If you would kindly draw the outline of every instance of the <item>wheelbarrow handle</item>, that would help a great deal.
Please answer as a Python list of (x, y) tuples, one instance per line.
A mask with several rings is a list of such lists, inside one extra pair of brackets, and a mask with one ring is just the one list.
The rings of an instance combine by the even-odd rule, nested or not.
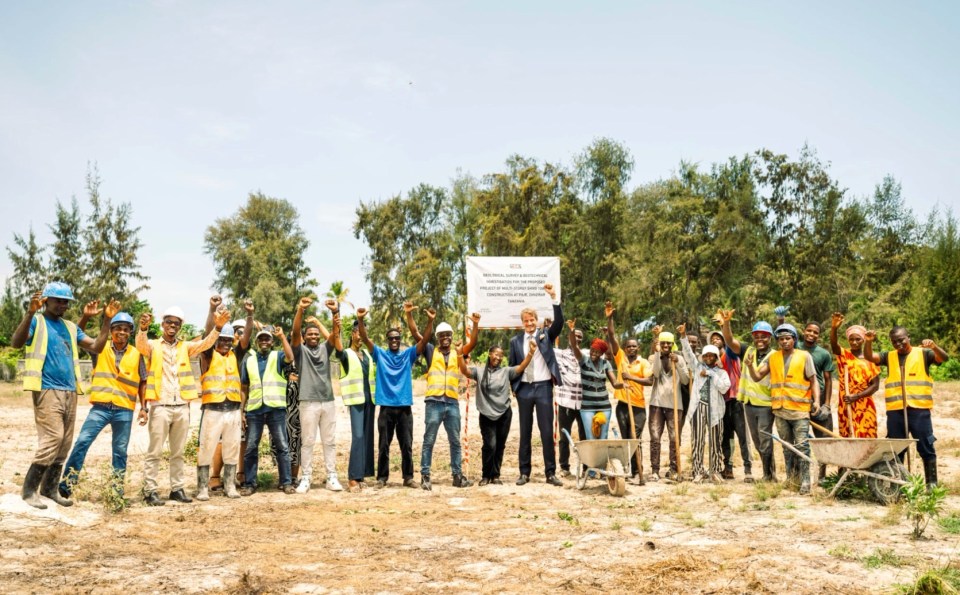
[(561, 433), (565, 436), (566, 436), (567, 441), (570, 443), (571, 449), (576, 450), (575, 444), (569, 432), (565, 429), (561, 429)]
[(759, 430), (760, 433), (766, 435), (770, 437), (774, 440), (778, 442), (784, 447), (788, 449), (808, 462), (813, 464), (813, 459), (800, 451), (791, 444), (772, 434), (763, 430)]

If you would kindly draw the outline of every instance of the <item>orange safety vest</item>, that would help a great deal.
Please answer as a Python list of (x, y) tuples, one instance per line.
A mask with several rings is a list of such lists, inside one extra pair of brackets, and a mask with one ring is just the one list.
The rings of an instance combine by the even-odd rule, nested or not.
[[(176, 360), (177, 374), (180, 386), (180, 398), (186, 401), (193, 400), (198, 397), (197, 385), (190, 362), (187, 344), (179, 340), (176, 345)], [(163, 373), (163, 355), (162, 338), (150, 341), (152, 347), (145, 400), (159, 400), (161, 392), (160, 388), (162, 383)]]
[(437, 347), (433, 352), (433, 357), (427, 375), (427, 382), (426, 397), (447, 397), (457, 400), (460, 375), (456, 352), (451, 348), (446, 363), (442, 354)]
[(885, 382), (885, 399), (887, 411), (902, 410), (905, 395), (908, 408), (933, 409), (933, 403), (932, 393), (933, 387), (933, 380), (927, 373), (924, 363), (923, 348), (912, 347), (905, 361), (905, 378), (900, 368), (898, 354), (896, 350), (889, 351), (887, 360), (888, 376)]
[(217, 403), (227, 400), (241, 402), (240, 378), (238, 365), (235, 354), (232, 350), (225, 357), (215, 350), (211, 353), (211, 359), (208, 369), (201, 377), (201, 390), (202, 404)]
[(127, 345), (118, 367), (111, 347), (105, 350), (98, 356), (96, 365), (93, 372), (90, 390), (90, 403), (108, 403), (121, 407), (133, 410), (137, 402), (140, 382), (140, 352), (133, 346)]
[(809, 412), (812, 404), (812, 382), (804, 376), (806, 359), (811, 356), (806, 352), (795, 348), (791, 358), (789, 368), (784, 375), (784, 359), (782, 351), (775, 351), (769, 357), (768, 361), (771, 379), (771, 409), (777, 409), (783, 408), (787, 410)]

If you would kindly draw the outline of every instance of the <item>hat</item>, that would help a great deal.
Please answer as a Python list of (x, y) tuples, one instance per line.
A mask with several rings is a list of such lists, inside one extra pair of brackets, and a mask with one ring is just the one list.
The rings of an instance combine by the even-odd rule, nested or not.
[(256, 339), (259, 339), (260, 336), (264, 335), (268, 336), (272, 338), (273, 334), (274, 327), (271, 325), (265, 325), (258, 331), (256, 335)]
[(438, 334), (446, 332), (453, 333), (453, 328), (449, 324), (445, 322), (441, 322), (437, 327), (435, 333)]
[(237, 319), (231, 323), (234, 328), (245, 328), (246, 324), (245, 319)]
[(126, 323), (131, 325), (131, 327), (135, 325), (132, 317), (129, 313), (125, 312), (119, 312), (111, 319), (110, 326)]
[(726, 343), (722, 333), (719, 331), (713, 331), (709, 333), (708, 338), (708, 343), (712, 343), (712, 339), (714, 335), (719, 336), (722, 341), (723, 341), (724, 345), (726, 345)]
[(775, 336), (779, 337), (784, 334), (789, 334), (793, 336), (795, 342), (799, 342), (797, 330), (793, 325), (785, 323), (778, 326), (775, 332)]
[(234, 330), (233, 326), (229, 324), (225, 324), (221, 329), (219, 334), (219, 338), (234, 338), (235, 336)]
[(866, 328), (860, 325), (852, 325), (848, 327), (845, 334), (848, 340), (852, 335), (858, 335), (862, 338), (865, 338)]
[(50, 297), (68, 300), (73, 300), (75, 299), (71, 289), (66, 283), (54, 281), (47, 284), (42, 291), (41, 297)]
[(182, 323), (185, 319), (184, 314), (182, 309), (176, 306), (172, 306), (165, 311), (161, 317), (161, 320), (170, 317), (178, 318)]
[(770, 324), (765, 321), (758, 321), (753, 327), (751, 334), (754, 333), (760, 332), (772, 335), (773, 334), (773, 330)]
[(713, 355), (719, 359), (720, 355), (719, 351), (716, 346), (711, 344), (705, 346), (702, 351), (702, 356), (709, 354)]
[(658, 338), (658, 342), (665, 342), (674, 343), (675, 339), (673, 334), (665, 331), (660, 333)]

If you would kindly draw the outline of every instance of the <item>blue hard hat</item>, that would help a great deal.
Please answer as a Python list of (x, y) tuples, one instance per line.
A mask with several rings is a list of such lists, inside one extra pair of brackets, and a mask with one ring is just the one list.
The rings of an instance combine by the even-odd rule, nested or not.
[(41, 297), (50, 297), (71, 300), (76, 300), (71, 289), (66, 283), (54, 281), (47, 284), (44, 288)]
[(758, 332), (764, 332), (771, 335), (773, 334), (773, 329), (771, 325), (765, 321), (758, 321), (753, 327), (751, 333)]
[(787, 333), (792, 335), (796, 343), (799, 341), (798, 333), (796, 329), (793, 325), (785, 323), (778, 326), (774, 334), (779, 337), (782, 334)]
[(111, 327), (116, 324), (127, 323), (134, 327), (134, 322), (132, 317), (129, 313), (125, 312), (120, 312), (112, 318), (110, 323)]
[(228, 323), (229, 324), (224, 324), (220, 331), (219, 338), (231, 338), (231, 339), (235, 337), (234, 329), (232, 325)]

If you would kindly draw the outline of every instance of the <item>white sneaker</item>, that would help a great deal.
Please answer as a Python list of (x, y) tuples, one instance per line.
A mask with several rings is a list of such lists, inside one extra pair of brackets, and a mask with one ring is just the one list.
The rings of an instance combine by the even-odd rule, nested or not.
[(307, 493), (310, 488), (310, 478), (306, 477), (302, 477), (299, 484), (296, 489), (296, 493), (301, 494)]
[(328, 476), (326, 484), (326, 489), (337, 492), (342, 491), (344, 489), (340, 483), (336, 474), (332, 474)]

